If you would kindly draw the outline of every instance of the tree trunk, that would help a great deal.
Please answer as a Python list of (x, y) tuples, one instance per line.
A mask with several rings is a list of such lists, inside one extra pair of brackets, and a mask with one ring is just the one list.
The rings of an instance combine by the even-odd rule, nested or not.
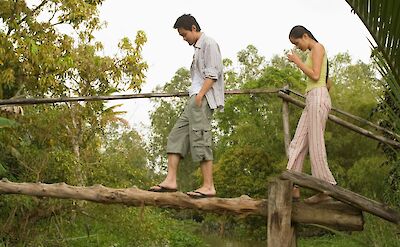
[(81, 120), (77, 116), (77, 112), (79, 111), (78, 106), (73, 104), (68, 104), (71, 119), (71, 123), (69, 124), (73, 126), (71, 127), (70, 128), (68, 123), (64, 124), (66, 129), (69, 134), (70, 139), (73, 152), (74, 153), (77, 164), (75, 168), (75, 175), (77, 179), (78, 183), (78, 185), (83, 186), (85, 185), (86, 177), (84, 173), (83, 172), (80, 152), (82, 141), (83, 130), (82, 129), (82, 124)]

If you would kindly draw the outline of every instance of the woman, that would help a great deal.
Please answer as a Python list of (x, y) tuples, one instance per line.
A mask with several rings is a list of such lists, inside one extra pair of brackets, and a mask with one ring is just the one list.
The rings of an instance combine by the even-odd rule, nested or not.
[[(309, 30), (302, 26), (294, 26), (290, 32), (289, 36), (290, 42), (303, 51), (309, 50), (306, 61), (301, 61), (300, 57), (295, 53), (287, 55), (288, 59), (295, 64), (307, 76), (306, 99), (306, 104), (298, 124), (295, 135), (289, 147), (289, 160), (287, 165), (287, 169), (302, 173), (305, 156), (309, 152), (310, 156), (312, 175), (317, 178), (324, 180), (332, 184), (337, 184), (328, 166), (324, 138), (325, 127), (329, 112), (331, 108), (331, 101), (327, 87), (328, 75), (327, 56), (323, 45), (318, 42)], [(330, 197), (322, 193), (304, 200), (308, 203), (317, 203), (322, 201), (331, 199)], [(293, 197), (297, 200), (300, 196), (300, 192), (298, 188), (294, 186)]]

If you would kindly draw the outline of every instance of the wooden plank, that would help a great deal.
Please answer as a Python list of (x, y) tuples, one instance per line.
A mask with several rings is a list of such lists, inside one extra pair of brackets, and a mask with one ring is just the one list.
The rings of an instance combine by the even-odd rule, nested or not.
[[(268, 209), (268, 200), (262, 199), (261, 200), (253, 199), (245, 195), (237, 198), (222, 198), (192, 199), (182, 192), (170, 193), (157, 193), (139, 189), (135, 187), (123, 189), (108, 188), (101, 185), (96, 185), (88, 187), (71, 186), (64, 183), (55, 184), (33, 183), (15, 183), (4, 179), (0, 181), (0, 194), (18, 194), (31, 196), (81, 200), (107, 204), (119, 204), (138, 207), (151, 206), (166, 208), (183, 209), (192, 209), (219, 214), (232, 214), (244, 217), (252, 215), (257, 216), (267, 217)], [(330, 227), (334, 229), (346, 231), (360, 231), (363, 227), (363, 223), (360, 210), (354, 208), (339, 202), (333, 205), (324, 204), (318, 205), (309, 205), (301, 202), (293, 203), (292, 217), (292, 221), (298, 223), (317, 224)]]
[(287, 180), (281, 180), (277, 179), (269, 183), (268, 202), (268, 207), (267, 240), (268, 246), (281, 247), (296, 247), (296, 241), (294, 240), (296, 237), (295, 233), (295, 229), (292, 225), (292, 219), (291, 221), (292, 211), (292, 189), (293, 185), (291, 181)]
[(400, 225), (400, 213), (387, 205), (370, 199), (338, 186), (329, 183), (306, 174), (292, 171), (284, 171), (281, 176), (281, 178), (291, 180), (295, 184), (312, 189), (317, 191), (322, 192), (336, 199), (346, 203), (367, 212), (375, 215), (396, 224)]

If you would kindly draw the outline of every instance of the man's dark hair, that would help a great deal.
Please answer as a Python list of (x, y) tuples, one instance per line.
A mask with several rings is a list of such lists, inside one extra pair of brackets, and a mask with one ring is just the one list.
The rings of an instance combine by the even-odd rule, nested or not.
[(196, 29), (198, 32), (202, 30), (201, 29), (195, 18), (189, 14), (184, 14), (177, 19), (173, 27), (175, 29), (182, 28), (186, 30), (191, 31), (192, 29), (192, 25), (195, 25)]

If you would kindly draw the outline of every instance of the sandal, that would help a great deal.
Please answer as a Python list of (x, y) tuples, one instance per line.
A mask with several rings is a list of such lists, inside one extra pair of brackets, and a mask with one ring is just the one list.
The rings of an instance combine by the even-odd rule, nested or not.
[(168, 192), (177, 192), (177, 189), (169, 188), (159, 185), (155, 185), (157, 186), (154, 186), (147, 191), (154, 192), (161, 192), (159, 193)]

